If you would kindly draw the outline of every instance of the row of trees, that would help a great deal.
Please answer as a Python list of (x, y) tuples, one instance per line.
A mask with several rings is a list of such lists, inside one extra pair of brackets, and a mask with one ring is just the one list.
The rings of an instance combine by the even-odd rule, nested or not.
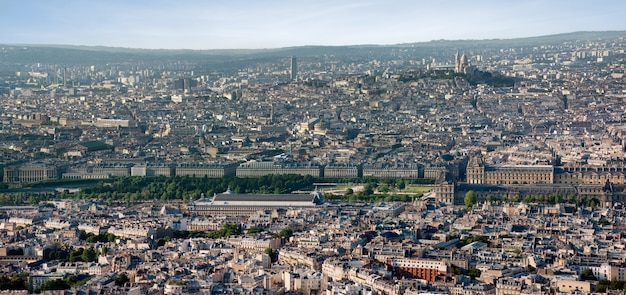
[(118, 238), (113, 234), (109, 233), (101, 233), (97, 235), (96, 235), (92, 233), (88, 233), (83, 230), (80, 230), (79, 235), (79, 239), (91, 243), (102, 242), (100, 243), (113, 242)]
[(626, 291), (626, 281), (605, 280), (600, 280), (597, 285), (596, 290), (596, 291), (600, 293), (604, 293), (608, 290), (621, 290)]
[(351, 202), (351, 203), (362, 202), (368, 203), (384, 201), (387, 202), (410, 202), (413, 200), (413, 196), (405, 194), (390, 194), (386, 193), (382, 194), (367, 194), (362, 191), (355, 193), (349, 188), (343, 195), (338, 195), (328, 194), (324, 197), (329, 200), (341, 200)]
[(82, 285), (91, 278), (87, 275), (79, 275), (81, 276), (70, 275), (64, 279), (60, 279), (45, 281), (34, 290), (35, 293), (40, 293), (44, 291), (53, 290), (66, 290), (78, 285)]
[(272, 233), (272, 236), (276, 238), (280, 238), (288, 240), (292, 235), (293, 237), (294, 232), (292, 229), (287, 227), (282, 229), (277, 233)]
[(412, 184), (434, 184), (436, 179), (424, 178), (396, 179), (397, 178), (371, 178), (315, 178), (314, 182), (339, 183), (364, 183), (377, 184), (397, 187), (400, 189), (404, 189), (407, 185)]
[(459, 275), (467, 275), (474, 279), (475, 278), (480, 276), (482, 272), (478, 269), (477, 268), (473, 268), (468, 270), (466, 270), (451, 263), (450, 267), (450, 271), (452, 274)]
[(24, 249), (20, 247), (11, 247), (7, 249), (7, 255), (10, 256), (19, 256), (24, 255)]
[(69, 248), (63, 247), (58, 247), (54, 248), (48, 248), (44, 249), (44, 258), (48, 261), (54, 260), (58, 260), (62, 262), (80, 262), (78, 261), (87, 262), (92, 262), (97, 260), (98, 255), (93, 247), (85, 248), (79, 248), (75, 250)]
[(309, 175), (305, 176), (292, 174), (287, 174), (283, 175), (269, 175), (253, 178), (226, 177), (218, 178), (182, 176), (177, 176), (167, 177), (163, 176), (153, 177), (124, 177), (118, 178), (108, 184), (102, 183), (94, 187), (90, 187), (83, 190), (84, 194), (92, 195), (97, 194), (110, 194), (114, 193), (123, 194), (137, 194), (138, 199), (152, 199), (156, 197), (163, 200), (172, 199), (182, 199), (186, 196), (190, 196), (197, 197), (201, 193), (205, 193), (209, 195), (225, 191), (229, 188), (236, 193), (284, 193), (299, 189), (307, 186), (311, 186), (313, 182), (313, 177)]
[(11, 206), (17, 206), (27, 204), (37, 204), (41, 200), (47, 200), (48, 198), (52, 198), (52, 194), (47, 195), (45, 194), (40, 194), (21, 192), (5, 192), (0, 194), (0, 205)]
[[(180, 200), (187, 201), (198, 197), (203, 193), (208, 196), (225, 191), (229, 188), (236, 193), (286, 193), (307, 187), (312, 187), (314, 179), (309, 175), (283, 174), (285, 175), (268, 175), (252, 178), (225, 177), (219, 178), (180, 176), (167, 177), (163, 176), (151, 177), (121, 177), (98, 181), (92, 186), (85, 187), (78, 193), (63, 192), (58, 194), (53, 194), (22, 192), (8, 192), (0, 193), (0, 205), (11, 205), (36, 204), (41, 201), (49, 200), (55, 198), (66, 198), (85, 199), (96, 198), (110, 202), (123, 201), (130, 203), (142, 200), (160, 199), (164, 201), (169, 200)], [(26, 185), (32, 187), (40, 187), (70, 183), (62, 180), (50, 180)], [(93, 179), (87, 182), (79, 182), (83, 184), (93, 183)]]
[[(597, 285), (597, 292), (604, 293), (608, 290), (621, 290), (626, 291), (626, 281), (610, 280), (600, 280)], [(581, 270), (580, 279), (583, 281), (597, 281), (597, 277), (594, 275), (592, 270), (588, 268)]]
[(28, 290), (28, 282), (29, 274), (25, 272), (17, 274), (11, 277), (5, 276), (0, 276), (0, 290)]
[[(97, 198), (111, 202), (124, 201), (130, 204), (142, 200), (156, 199), (167, 200), (181, 200), (186, 201), (199, 197), (203, 192), (208, 196), (225, 191), (229, 188), (236, 193), (284, 193), (312, 186), (314, 181), (328, 181), (346, 183), (357, 183), (365, 180), (360, 178), (315, 179), (309, 175), (284, 174), (286, 175), (269, 175), (253, 178), (226, 177), (221, 178), (195, 177), (188, 176), (126, 177), (98, 181), (95, 185), (84, 188), (81, 192), (72, 194), (65, 192), (59, 195), (18, 192), (10, 192), (0, 193), (0, 205), (22, 205), (26, 203), (35, 204), (41, 201), (57, 198)], [(432, 183), (432, 179), (367, 179), (364, 189), (356, 193), (350, 189), (346, 190), (343, 196), (325, 196), (329, 199), (339, 199), (354, 202), (398, 201), (411, 202), (414, 197), (404, 194), (390, 194), (390, 192), (403, 189), (409, 184), (419, 184)], [(487, 201), (506, 201), (531, 203), (535, 202), (552, 204), (565, 203), (594, 207), (600, 204), (599, 199), (585, 196), (571, 196), (565, 198), (555, 193), (548, 195), (540, 194), (536, 196), (528, 195), (522, 198), (518, 196), (507, 197), (487, 196)], [(45, 182), (29, 184), (33, 187), (38, 187), (68, 182), (63, 180), (54, 180)], [(470, 197), (465, 201), (466, 206), (476, 204), (476, 197), (474, 191), (469, 191)], [(94, 183), (93, 180), (78, 182), (83, 184)], [(380, 193), (374, 193), (376, 189)]]
[(579, 206), (596, 207), (600, 204), (599, 199), (595, 197), (581, 196), (576, 196), (572, 195), (567, 198), (565, 198), (559, 194), (554, 193), (546, 196), (542, 194), (536, 196), (528, 195), (523, 198), (519, 196), (505, 197), (499, 197), (492, 195), (487, 195), (487, 201), (508, 201), (512, 202), (535, 203), (539, 203), (556, 204), (565, 203), (574, 204)]
[[(0, 205), (13, 205), (36, 204), (42, 201), (61, 198), (89, 199), (94, 198), (105, 200), (110, 203), (122, 201), (128, 204), (143, 200), (159, 199), (164, 201), (169, 200), (179, 200), (188, 201), (198, 197), (203, 193), (207, 196), (226, 191), (229, 187), (234, 193), (286, 193), (296, 190), (312, 187), (314, 181), (336, 182), (343, 183), (358, 183), (365, 180), (361, 178), (320, 178), (316, 179), (309, 175), (283, 174), (285, 175), (268, 175), (251, 178), (225, 177), (217, 178), (184, 176), (130, 177), (121, 177), (99, 181), (89, 180), (51, 180), (27, 184), (23, 186), (34, 188), (76, 184), (85, 185), (93, 184), (84, 188), (81, 192), (75, 193), (63, 192), (58, 194), (48, 193), (36, 193), (20, 191), (15, 192), (9, 191), (0, 194)], [(347, 193), (342, 197), (337, 198), (356, 202), (391, 201), (411, 201), (413, 197), (406, 195), (386, 194), (393, 191), (403, 189), (410, 184), (433, 184), (433, 179), (377, 179), (369, 178), (364, 191), (356, 193)], [(373, 194), (376, 186), (381, 194)]]
[(364, 202), (368, 203), (385, 201), (383, 202), (410, 202), (414, 200), (414, 196), (405, 194), (374, 194), (365, 196), (361, 196), (357, 195), (350, 195), (346, 198), (345, 196), (340, 199), (342, 199), (352, 203), (359, 202)]
[[(79, 275), (81, 276), (70, 275), (64, 279), (60, 279), (47, 281), (43, 283), (34, 290), (35, 293), (39, 293), (43, 291), (50, 290), (64, 290), (69, 289), (74, 286), (83, 284), (91, 278), (87, 275)], [(11, 277), (4, 276), (0, 276), (0, 290), (28, 290), (28, 285), (29, 273), (23, 272)]]
[[(491, 194), (487, 196), (486, 200), (490, 202), (496, 202), (500, 201), (509, 202), (535, 203), (556, 204), (565, 203), (574, 204), (578, 206), (595, 207), (599, 206), (600, 202), (598, 198), (594, 197), (580, 196), (581, 197), (571, 196), (567, 198), (564, 198), (559, 194), (554, 193), (547, 196), (540, 194), (537, 197), (529, 195), (522, 198), (518, 196), (506, 197), (508, 196), (498, 197)], [(474, 190), (469, 190), (464, 197), (464, 203), (468, 211), (478, 201)]]
[[(391, 192), (405, 189), (408, 181), (410, 180), (399, 179), (395, 180), (391, 179), (386, 179), (379, 182), (375, 181), (369, 182), (365, 184), (362, 190), (355, 193), (351, 188), (346, 189), (346, 190), (342, 196), (329, 194), (325, 196), (326, 199), (333, 200), (342, 200), (352, 202), (368, 202), (368, 203), (380, 201), (391, 202), (411, 202), (415, 197), (407, 194), (391, 194)], [(378, 190), (378, 193), (374, 192)]]

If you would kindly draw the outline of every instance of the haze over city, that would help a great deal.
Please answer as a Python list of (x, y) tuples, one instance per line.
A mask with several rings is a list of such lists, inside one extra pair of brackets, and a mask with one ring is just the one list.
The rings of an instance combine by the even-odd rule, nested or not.
[(626, 8), (625, 1), (602, 1), (598, 4), (587, 1), (414, 1), (404, 0), (382, 1), (285, 1), (150, 1), (4, 1), (0, 2), (0, 44), (58, 44), (159, 49), (203, 49), (266, 48), (313, 45), (397, 44), (438, 40), (481, 39), (530, 37), (578, 31), (626, 30), (626, 20), (621, 16)]

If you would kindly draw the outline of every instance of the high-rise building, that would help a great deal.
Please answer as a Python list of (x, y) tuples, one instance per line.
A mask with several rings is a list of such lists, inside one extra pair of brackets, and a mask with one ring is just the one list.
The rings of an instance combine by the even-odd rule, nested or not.
[(291, 68), (290, 74), (290, 78), (291, 80), (295, 80), (297, 76), (297, 60), (295, 56), (292, 56), (291, 59), (290, 70)]

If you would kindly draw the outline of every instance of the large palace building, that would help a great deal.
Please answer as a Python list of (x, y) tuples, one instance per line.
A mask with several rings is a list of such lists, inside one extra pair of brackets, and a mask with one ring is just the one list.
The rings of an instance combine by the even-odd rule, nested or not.
[(472, 157), (467, 164), (466, 175), (466, 182), (469, 184), (598, 184), (603, 185), (609, 182), (615, 184), (626, 184), (626, 167), (585, 167), (579, 166), (575, 167), (567, 166), (537, 165), (486, 165), (480, 157)]
[(212, 216), (250, 216), (260, 211), (269, 210), (274, 210), (280, 208), (288, 209), (289, 208), (314, 208), (323, 203), (323, 198), (320, 192), (316, 191), (310, 194), (237, 194), (227, 189), (226, 192), (214, 195), (213, 198), (203, 199), (193, 202), (187, 205), (187, 211), (192, 214)]
[(458, 184), (454, 181), (443, 181), (438, 183), (434, 191), (438, 201), (450, 204), (463, 204), (464, 193), (472, 189), (480, 202), (490, 196), (501, 197), (516, 197), (558, 195), (562, 197), (584, 197), (595, 200), (598, 205), (609, 206), (617, 202), (626, 203), (626, 167), (559, 166), (547, 165), (487, 165), (480, 156), (474, 156), (469, 159), (466, 170), (466, 182)]
[(466, 173), (467, 183), (472, 184), (525, 184), (554, 183), (554, 166), (550, 165), (485, 165), (481, 158), (477, 157), (473, 157), (468, 163)]
[(55, 165), (42, 163), (30, 163), (24, 165), (18, 166), (8, 167), (4, 169), (3, 181), (9, 183), (15, 183), (30, 182), (41, 181), (49, 179), (58, 178), (61, 174), (61, 169)]
[(555, 183), (572, 184), (577, 184), (581, 183), (588, 184), (605, 184), (607, 181), (616, 184), (626, 184), (626, 167), (555, 167)]

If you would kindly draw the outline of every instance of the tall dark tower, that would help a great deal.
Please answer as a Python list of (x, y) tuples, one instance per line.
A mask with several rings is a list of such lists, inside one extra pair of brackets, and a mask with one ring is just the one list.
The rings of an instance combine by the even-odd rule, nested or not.
[(292, 56), (291, 59), (290, 70), (291, 68), (290, 75), (290, 79), (292, 80), (296, 80), (297, 74), (297, 60), (295, 56)]

